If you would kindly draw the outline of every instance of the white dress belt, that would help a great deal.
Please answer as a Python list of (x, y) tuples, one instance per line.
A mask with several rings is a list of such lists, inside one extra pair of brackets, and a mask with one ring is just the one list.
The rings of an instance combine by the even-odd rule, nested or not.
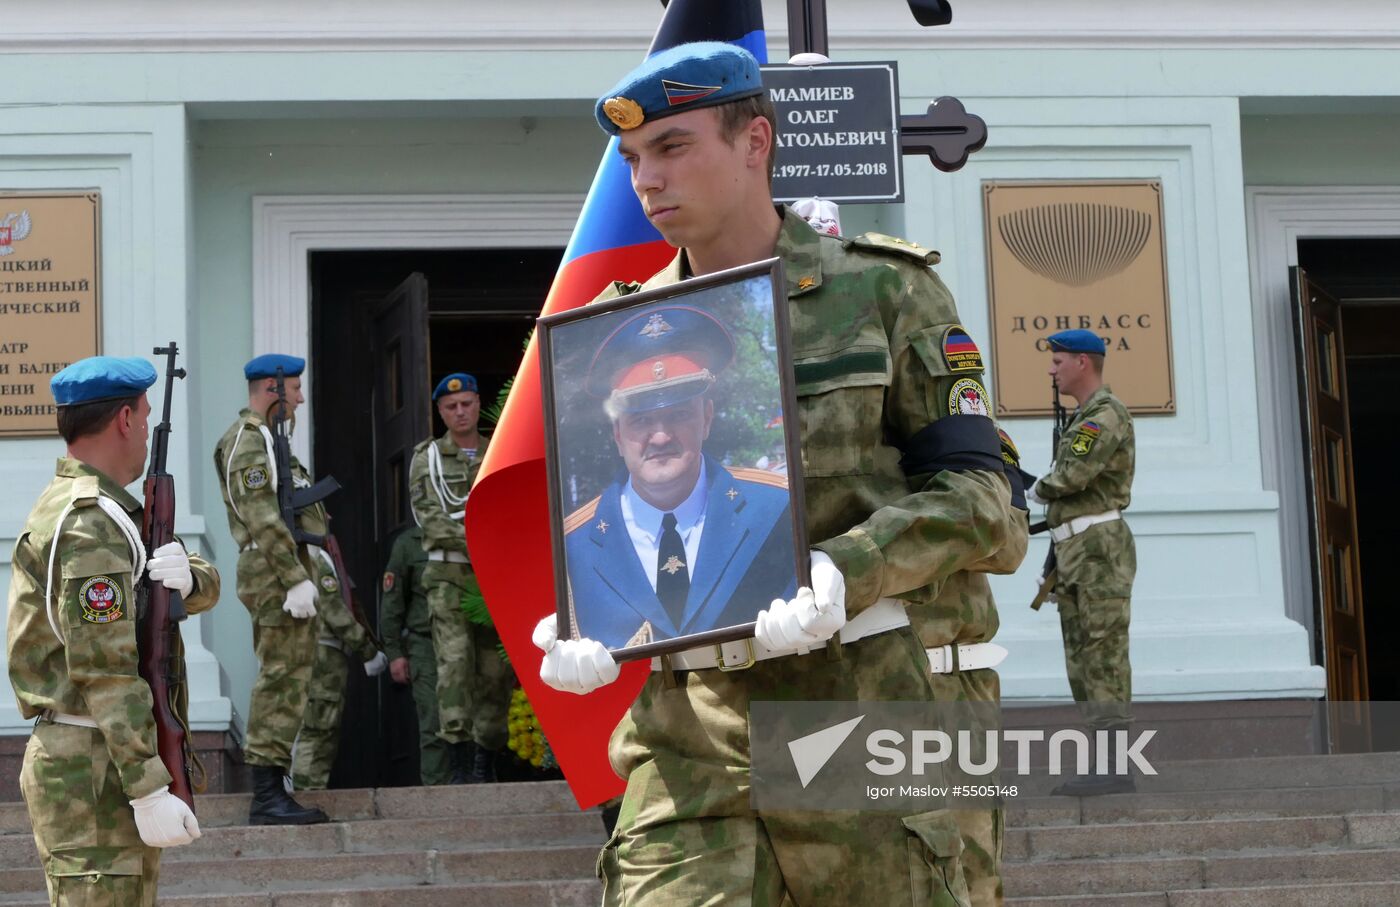
[(90, 717), (61, 713), (51, 710), (44, 710), (41, 717), (53, 723), (84, 727), (96, 729), (99, 725)]
[(1122, 511), (1115, 509), (1103, 513), (1086, 515), (1072, 519), (1061, 525), (1050, 529), (1052, 540), (1059, 543), (1084, 532), (1091, 526), (1120, 519)]
[(470, 562), (467, 556), (459, 552), (436, 549), (427, 551), (427, 560), (435, 562), (441, 562), (467, 564)]

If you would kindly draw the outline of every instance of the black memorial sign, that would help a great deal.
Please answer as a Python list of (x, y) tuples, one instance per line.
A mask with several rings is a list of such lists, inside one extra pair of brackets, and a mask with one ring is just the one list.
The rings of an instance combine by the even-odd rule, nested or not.
[(763, 66), (763, 78), (777, 113), (778, 131), (773, 197), (784, 202), (813, 197), (844, 203), (902, 202), (903, 190), (896, 64), (892, 62), (830, 63), (817, 66)]

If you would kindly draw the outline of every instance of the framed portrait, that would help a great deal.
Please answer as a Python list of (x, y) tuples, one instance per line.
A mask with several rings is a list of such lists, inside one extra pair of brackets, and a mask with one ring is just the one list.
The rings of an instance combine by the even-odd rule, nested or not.
[(598, 639), (619, 662), (751, 637), (757, 614), (809, 582), (802, 491), (800, 444), (782, 263), (773, 259), (539, 319), (539, 334), (559, 637)]

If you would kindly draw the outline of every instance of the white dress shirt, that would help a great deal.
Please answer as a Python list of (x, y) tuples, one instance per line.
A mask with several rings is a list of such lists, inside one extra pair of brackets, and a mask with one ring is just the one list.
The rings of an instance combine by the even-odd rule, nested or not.
[[(656, 573), (662, 520), (666, 512), (653, 507), (638, 496), (630, 477), (621, 495), (620, 506), (625, 526), (643, 569), (654, 591), (657, 585)], [(706, 468), (702, 460), (700, 474), (695, 487), (687, 498), (671, 512), (675, 515), (677, 532), (681, 537), (686, 555), (686, 570), (692, 575), (703, 529), (709, 482)]]

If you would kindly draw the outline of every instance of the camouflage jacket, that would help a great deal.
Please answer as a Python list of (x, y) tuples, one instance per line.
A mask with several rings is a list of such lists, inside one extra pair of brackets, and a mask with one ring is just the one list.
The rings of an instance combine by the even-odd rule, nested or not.
[(443, 483), (448, 493), (458, 498), (466, 496), (474, 483), (489, 443), (489, 437), (483, 434), (479, 448), (471, 455), (457, 447), (449, 431), (439, 438), (422, 441), (415, 448), (410, 471), (410, 499), (415, 520), (422, 529), (422, 543), (424, 550), (442, 550), (467, 554), (463, 520), (460, 511), (465, 507), (464, 503), (453, 506), (450, 500), (444, 504), (433, 484), (429, 470), (429, 444), (436, 444), (441, 457)]
[(427, 562), (426, 555), (421, 543), (421, 529), (411, 525), (396, 538), (382, 578), (382, 595), (380, 611), (380, 625), (386, 653), (391, 659), (407, 656), (401, 639), (406, 631), (425, 636), (431, 635), (431, 620), (423, 578), (424, 568)]
[[(8, 621), (8, 661), (10, 677), (23, 718), (34, 718), (46, 709), (95, 719), (129, 798), (141, 797), (171, 782), (157, 752), (151, 689), (138, 673), (137, 626), (131, 549), (117, 523), (97, 505), (99, 493), (114, 500), (140, 528), (143, 504), (108, 477), (80, 461), (66, 457), (58, 460), (55, 478), (42, 493), (19, 536), (12, 559)], [(221, 583), (214, 567), (192, 552), (189, 559), (195, 587), (184, 603), (191, 614), (208, 610), (217, 602)], [(52, 619), (62, 633), (63, 642), (54, 632), (45, 595), (52, 578)], [(52, 577), (48, 568), (55, 533), (59, 533)], [(59, 516), (70, 503), (74, 506), (58, 527)]]
[(1113, 395), (1110, 387), (1104, 384), (1076, 410), (1067, 429), (1063, 432), (1052, 471), (1036, 484), (1037, 493), (1049, 502), (1048, 523), (1053, 527), (1080, 516), (1128, 508), (1134, 470), (1135, 448), (1133, 420), (1125, 406)]
[[(1025, 515), (1011, 506), (1008, 482), (1001, 471), (945, 471), (930, 475), (908, 475), (900, 468), (901, 446), (935, 420), (961, 412), (989, 413), (979, 356), (950, 356), (947, 338), (960, 327), (953, 297), (930, 267), (938, 257), (902, 240), (875, 235), (846, 240), (821, 235), (786, 207), (775, 252), (784, 262), (799, 410), (807, 528), (811, 546), (827, 552), (846, 578), (846, 611), (851, 618), (884, 596), (906, 600), (917, 622), (917, 606), (933, 602), (945, 580), (963, 570), (1013, 572), (1024, 553)], [(673, 284), (688, 276), (684, 251), (644, 284), (614, 284), (604, 297)], [(959, 642), (980, 641), (995, 631), (995, 617), (979, 612), (946, 631)]]
[[(261, 429), (267, 425), (262, 416), (245, 408), (216, 445), (213, 456), (231, 533), (241, 551), (256, 543), (271, 578), (285, 591), (310, 578), (305, 548), (297, 545), (282, 518), (277, 495), (276, 473), (269, 446)], [(293, 475), (307, 481), (305, 471), (293, 456)]]

